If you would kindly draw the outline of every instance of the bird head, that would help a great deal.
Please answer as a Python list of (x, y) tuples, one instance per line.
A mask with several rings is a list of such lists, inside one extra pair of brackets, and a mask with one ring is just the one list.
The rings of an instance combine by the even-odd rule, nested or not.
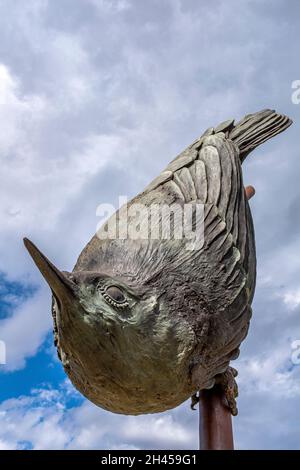
[[(188, 368), (187, 357), (192, 347), (194, 336), (183, 324), (171, 318), (165, 304), (164, 296), (149, 287), (129, 285), (128, 281), (109, 274), (89, 271), (63, 272), (56, 268), (40, 250), (26, 238), (25, 245), (38, 268), (50, 287), (53, 295), (53, 304), (54, 330), (59, 356), (69, 377), (78, 390), (96, 404), (111, 411), (128, 414), (135, 414), (159, 411), (167, 408), (160, 401), (161, 395), (168, 395), (172, 382), (176, 390), (182, 386), (185, 390), (183, 399), (188, 397), (190, 392), (186, 390), (186, 381), (180, 379), (180, 375), (186, 373)], [(170, 409), (174, 405), (170, 396)]]

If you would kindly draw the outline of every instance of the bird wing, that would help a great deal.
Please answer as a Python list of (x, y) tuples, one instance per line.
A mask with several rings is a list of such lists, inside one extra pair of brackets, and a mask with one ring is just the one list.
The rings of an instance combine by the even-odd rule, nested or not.
[[(144, 194), (155, 195), (156, 201), (159, 195), (162, 200), (182, 203), (203, 204), (204, 210), (204, 242), (203, 249), (193, 252), (180, 247), (176, 250), (173, 243), (171, 252), (176, 254), (162, 264), (165, 271), (183, 277), (188, 274), (189, 285), (195, 287), (199, 299), (204, 299), (200, 308), (208, 312), (220, 314), (227, 325), (227, 343), (237, 347), (246, 334), (251, 313), (251, 303), (254, 291), (256, 270), (254, 232), (250, 210), (245, 194), (243, 183), (239, 149), (227, 136), (227, 129), (232, 127), (232, 121), (228, 121), (214, 129), (210, 129), (185, 150), (149, 185)], [(168, 247), (168, 243), (159, 243), (157, 250), (163, 251), (164, 245)], [(161, 261), (161, 253), (156, 258)], [(228, 328), (228, 324), (232, 324), (232, 328)]]
[(225, 256), (227, 252), (225, 247), (229, 244), (235, 248), (239, 258), (239, 262), (249, 277), (249, 286), (253, 291), (255, 280), (255, 257), (254, 234), (252, 219), (248, 202), (246, 198), (243, 183), (241, 164), (239, 156), (239, 148), (223, 132), (231, 128), (233, 121), (229, 120), (214, 129), (208, 129), (204, 134), (172, 161), (162, 173), (147, 187), (145, 192), (154, 191), (161, 187), (169, 194), (173, 193), (175, 201), (183, 203), (202, 203), (204, 207), (204, 235), (205, 249), (215, 252), (218, 245), (218, 250)]

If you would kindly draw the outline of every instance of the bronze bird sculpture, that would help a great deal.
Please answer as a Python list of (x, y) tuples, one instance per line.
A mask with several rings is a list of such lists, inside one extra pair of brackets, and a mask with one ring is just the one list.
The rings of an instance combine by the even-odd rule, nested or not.
[[(254, 232), (250, 210), (243, 184), (241, 165), (248, 154), (259, 145), (287, 128), (291, 123), (290, 119), (270, 109), (245, 116), (238, 124), (231, 120), (209, 129), (172, 161), (164, 171), (142, 192), (110, 218), (82, 251), (72, 273), (59, 271), (28, 239), (24, 240), (27, 249), (53, 292), (52, 308), (55, 344), (65, 370), (75, 387), (96, 405), (115, 413), (136, 414), (161, 412), (177, 406), (190, 397), (196, 397), (199, 390), (212, 387), (218, 381), (224, 388), (228, 404), (233, 414), (237, 413), (235, 398), (237, 394), (235, 379), (236, 371), (230, 367), (230, 361), (238, 357), (240, 344), (247, 335), (255, 286), (256, 262)], [(178, 237), (181, 220), (173, 217), (168, 236), (162, 236), (168, 218), (159, 210), (152, 224), (154, 228), (160, 227), (156, 237), (137, 237), (137, 226), (143, 229), (148, 226), (149, 214), (143, 210), (130, 212), (130, 208), (170, 207), (174, 205), (180, 209), (189, 208), (192, 232), (200, 219), (198, 229), (202, 235), (194, 246), (189, 232)], [(118, 228), (118, 235), (108, 236), (110, 224), (114, 219)], [(203, 209), (197, 217), (197, 206)]]

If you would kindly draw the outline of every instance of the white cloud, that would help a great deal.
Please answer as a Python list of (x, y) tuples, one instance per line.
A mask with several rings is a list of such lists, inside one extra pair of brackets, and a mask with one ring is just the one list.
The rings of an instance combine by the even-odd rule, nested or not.
[(64, 409), (57, 401), (57, 394), (55, 391), (45, 398), (42, 393), (41, 397), (36, 393), (29, 397), (19, 397), (19, 399), (11, 399), (6, 401), (1, 404), (0, 409), (1, 422), (5, 427), (6, 431), (2, 437), (2, 441), (4, 446), (11, 449), (24, 448), (30, 443), (34, 449), (40, 449), (59, 448), (64, 445), (67, 439), (67, 435), (59, 425), (60, 420), (63, 415)]
[(274, 350), (267, 353), (263, 353), (263, 344), (261, 352), (251, 357), (252, 358), (239, 361), (239, 368), (242, 372), (242, 378), (239, 379), (240, 386), (249, 394), (262, 392), (266, 395), (271, 394), (279, 399), (288, 399), (291, 397), (300, 397), (299, 371), (297, 367), (293, 367), (291, 362), (292, 350), (291, 344), (287, 343), (285, 346), (274, 344)]
[(28, 144), (27, 139), (26, 129), (28, 125), (33, 126), (41, 119), (46, 110), (46, 101), (40, 96), (34, 95), (24, 95), (22, 94), (19, 80), (11, 73), (7, 66), (0, 63), (0, 118), (2, 123), (0, 135), (0, 147), (1, 159), (8, 159), (9, 155), (13, 159), (11, 153), (18, 152), (24, 157)]
[(107, 11), (109, 13), (118, 13), (128, 9), (132, 7), (131, 2), (128, 0), (87, 0), (96, 7), (99, 11), (99, 13), (102, 13)]
[(284, 293), (283, 298), (284, 302), (289, 306), (291, 310), (295, 310), (300, 304), (300, 287), (299, 289), (290, 291), (286, 291), (288, 292)]
[[(183, 445), (188, 447), (190, 442), (193, 442), (194, 438), (195, 430), (193, 431), (183, 427), (181, 423), (175, 421), (170, 412), (169, 416), (150, 417), (144, 420), (132, 419), (124, 429), (123, 432), (123, 436), (135, 443), (143, 442), (149, 440), (149, 429), (151, 433), (151, 438), (157, 442), (161, 441), (162, 444), (165, 439), (171, 447)], [(187, 414), (190, 411), (185, 404)]]
[[(0, 431), (0, 441), (3, 448), (22, 448), (26, 444), (35, 449), (101, 449), (105, 448), (114, 449), (163, 448), (197, 448), (197, 413), (193, 413), (186, 404), (174, 411), (155, 416), (143, 416), (135, 417), (115, 415), (104, 411), (85, 401), (82, 405), (72, 408), (66, 408), (64, 386), (61, 390), (43, 389), (33, 390), (30, 395), (4, 401), (0, 406), (0, 417), (2, 425)], [(181, 422), (180, 416), (183, 412), (189, 415), (189, 422)]]
[(16, 308), (11, 316), (5, 319), (0, 320), (0, 334), (1, 340), (5, 342), (6, 348), (6, 365), (1, 366), (4, 372), (13, 370), (25, 367), (25, 359), (36, 354), (46, 335), (52, 325), (52, 321), (49, 304), (50, 293), (47, 293), (45, 287), (34, 294), (34, 295)]

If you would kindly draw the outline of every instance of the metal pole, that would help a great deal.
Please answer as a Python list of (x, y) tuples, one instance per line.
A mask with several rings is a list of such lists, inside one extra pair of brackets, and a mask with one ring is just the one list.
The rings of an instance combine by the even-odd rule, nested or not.
[(214, 385), (213, 389), (200, 391), (199, 401), (200, 421), (199, 429), (200, 441), (200, 450), (233, 450), (234, 448), (231, 413), (229, 408), (224, 405), (224, 400), (223, 393), (220, 387)]

